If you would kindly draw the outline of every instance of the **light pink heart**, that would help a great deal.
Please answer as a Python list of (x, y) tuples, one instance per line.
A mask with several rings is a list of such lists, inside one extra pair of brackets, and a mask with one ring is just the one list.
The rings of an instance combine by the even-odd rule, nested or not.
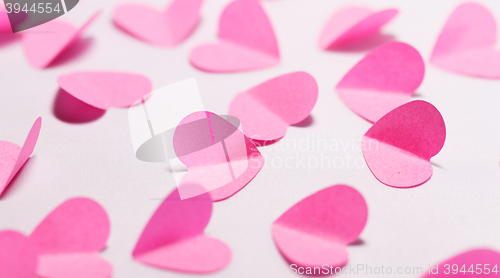
[(199, 14), (203, 0), (174, 0), (166, 10), (157, 10), (153, 8), (139, 4), (124, 4), (117, 7), (114, 12), (113, 19), (116, 24), (125, 31), (143, 41), (154, 44), (167, 47), (172, 47), (180, 43), (188, 37), (198, 24), (200, 15)]
[(472, 76), (488, 78), (500, 78), (500, 51), (495, 49), (497, 38), (497, 28), (495, 19), (490, 11), (485, 7), (477, 3), (465, 3), (458, 6), (448, 19), (437, 41), (431, 56), (430, 62), (435, 65), (446, 70)]
[(149, 221), (138, 241), (133, 252), (133, 257), (143, 263), (170, 270), (193, 273), (208, 273), (220, 270), (226, 266), (231, 259), (231, 251), (225, 243), (217, 239), (204, 235), (204, 230), (210, 219), (212, 211), (212, 200), (208, 194), (199, 195), (185, 200), (181, 200), (177, 188), (165, 199)]
[(100, 11), (91, 17), (82, 27), (78, 28), (73, 27), (71, 24), (58, 20), (54, 20), (30, 29), (29, 31), (23, 32), (22, 39), (23, 46), (29, 61), (35, 68), (42, 69), (48, 67), (57, 57), (74, 43), (80, 36), (83, 31), (100, 13)]
[(336, 92), (345, 104), (354, 112), (370, 122), (375, 122), (392, 110), (410, 101), (412, 96), (423, 80), (425, 71), (425, 66), (422, 58), (416, 49), (407, 44), (399, 42), (390, 42), (379, 47), (368, 54), (345, 75), (336, 87)]
[(398, 11), (397, 9), (388, 9), (376, 12), (364, 7), (351, 6), (342, 9), (333, 14), (324, 27), (319, 39), (318, 44), (320, 48), (325, 50), (361, 39), (379, 31), (381, 27), (391, 20), (397, 15)]
[(190, 59), (191, 63), (196, 67), (202, 70), (212, 72), (232, 72), (245, 71), (259, 69), (277, 65), (280, 61), (280, 56), (277, 41), (271, 23), (261, 5), (257, 0), (235, 0), (228, 5), (222, 13), (219, 24), (219, 34), (220, 42), (216, 43), (206, 44), (197, 47), (191, 52)]
[(232, 101), (229, 108), (229, 114), (235, 116), (241, 120), (242, 130), (247, 137), (257, 140), (275, 140), (283, 137), (286, 133), (287, 127), (300, 122), (308, 117), (316, 103), (318, 95), (318, 87), (314, 77), (307, 73), (303, 72), (294, 72), (276, 77), (237, 95)]
[(367, 221), (368, 213), (366, 202), (360, 193), (352, 187), (344, 185), (335, 185), (317, 192), (307, 197), (289, 209), (273, 223), (272, 228), (273, 239), (281, 253), (289, 262), (304, 267), (321, 267), (324, 263), (335, 267), (345, 265), (348, 260), (348, 255), (346, 246), (356, 241), (363, 230)]
[(113, 107), (130, 107), (136, 100), (141, 98), (150, 93), (152, 88), (151, 82), (147, 77), (137, 74), (117, 72), (99, 72), (75, 72), (68, 74), (59, 76), (57, 82), (61, 88), (76, 98), (88, 104), (101, 109), (107, 109)]
[[(460, 277), (464, 278), (469, 277), (498, 277), (500, 258), (500, 253), (490, 249), (480, 248), (482, 249), (473, 249), (457, 255), (431, 267), (426, 273), (420, 277), (424, 278), (433, 278)], [(465, 265), (465, 269), (461, 269), (464, 267)], [(472, 265), (472, 271), (470, 268)]]
[(432, 175), (433, 170), (430, 159), (442, 149), (446, 136), (445, 122), (437, 109), (428, 102), (417, 100), (403, 105), (391, 111), (373, 125), (362, 138), (362, 148), (365, 160), (372, 173), (380, 182), (393, 187), (404, 188), (417, 186), (427, 181)]
[(33, 125), (22, 147), (10, 142), (4, 141), (0, 141), (0, 196), (4, 191), (12, 180), (16, 175), (29, 158), (33, 151), (37, 142), (39, 134), (41, 127), (41, 118), (38, 118)]
[(0, 231), (0, 278), (32, 278), (38, 263), (38, 250), (31, 240), (22, 234), (14, 231)]

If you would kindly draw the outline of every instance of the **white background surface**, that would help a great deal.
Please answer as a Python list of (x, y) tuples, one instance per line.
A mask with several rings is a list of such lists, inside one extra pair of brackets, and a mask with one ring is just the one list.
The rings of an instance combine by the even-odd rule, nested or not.
[[(74, 58), (44, 70), (35, 70), (27, 60), (19, 40), (0, 41), (0, 139), (22, 144), (32, 124), (39, 115), (43, 118), (42, 130), (33, 156), (0, 200), (0, 229), (14, 229), (27, 234), (51, 211), (66, 199), (77, 196), (88, 196), (102, 204), (111, 218), (112, 231), (102, 256), (113, 264), (115, 277), (186, 277), (190, 275), (157, 269), (134, 261), (130, 254), (142, 230), (159, 203), (176, 186), (162, 163), (146, 163), (135, 159), (129, 135), (126, 109), (110, 109), (98, 120), (85, 124), (69, 124), (57, 119), (52, 111), (58, 87), (56, 80), (59, 75), (78, 70), (115, 70), (142, 73), (152, 80), (155, 89), (189, 77), (196, 77), (206, 108), (218, 114), (227, 113), (230, 101), (237, 93), (279, 75), (299, 70), (310, 72), (319, 84), (319, 99), (312, 113), (313, 125), (306, 127), (290, 127), (283, 141), (260, 149), (268, 163), (251, 183), (230, 199), (216, 203), (206, 234), (221, 239), (229, 245), (233, 253), (232, 261), (226, 268), (207, 277), (294, 277), (272, 241), (271, 223), (302, 198), (330, 185), (344, 183), (353, 186), (363, 194), (369, 206), (369, 220), (360, 237), (363, 243), (348, 247), (350, 264), (366, 264), (372, 267), (426, 267), (472, 247), (489, 247), (500, 250), (500, 133), (499, 124), (500, 81), (474, 78), (446, 72), (428, 64), (432, 47), (447, 18), (460, 1), (417, 1), (385, 0), (356, 2), (378, 9), (398, 7), (400, 14), (382, 30), (418, 49), (426, 62), (426, 76), (415, 97), (427, 100), (439, 109), (446, 121), (447, 135), (444, 149), (432, 159), (434, 174), (428, 182), (418, 187), (404, 190), (388, 187), (377, 181), (366, 166), (358, 148), (360, 138), (371, 125), (348, 109), (334, 93), (334, 87), (346, 72), (368, 52), (323, 52), (315, 46), (322, 27), (333, 11), (352, 2), (328, 0), (284, 0), (264, 1), (263, 5), (274, 27), (280, 47), (282, 62), (279, 66), (263, 70), (233, 74), (213, 74), (196, 70), (188, 61), (189, 52), (195, 45), (216, 40), (218, 17), (229, 0), (206, 0), (202, 8), (202, 20), (195, 32), (177, 48), (166, 49), (146, 44), (123, 33), (112, 24), (112, 10), (120, 1), (85, 0), (63, 18), (75, 24), (80, 24), (99, 8), (104, 12), (84, 33), (89, 46)], [(345, 162), (344, 166), (309, 169), (302, 167), (276, 167), (280, 159), (302, 157), (313, 159), (321, 157), (322, 150), (311, 146), (294, 149), (292, 145), (309, 139), (308, 143), (321, 138), (337, 141), (340, 148), (322, 154)], [(484, 4), (500, 19), (500, 2), (482, 0)], [(163, 7), (166, 1), (147, 0), (153, 5)], [(359, 166), (347, 165), (348, 158)]]

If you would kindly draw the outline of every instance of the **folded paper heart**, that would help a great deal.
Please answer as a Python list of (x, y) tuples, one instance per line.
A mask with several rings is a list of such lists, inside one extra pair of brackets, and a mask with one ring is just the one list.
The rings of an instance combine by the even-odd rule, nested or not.
[(88, 104), (101, 109), (106, 109), (114, 107), (128, 108), (138, 99), (150, 93), (152, 86), (151, 82), (147, 77), (137, 74), (117, 72), (99, 72), (75, 72), (68, 74), (59, 76), (57, 82), (62, 89), (76, 98)]
[(489, 10), (485, 7), (477, 3), (465, 3), (458, 6), (449, 18), (440, 34), (430, 58), (432, 64), (444, 69), (462, 74), (479, 77), (490, 78), (500, 78), (500, 51), (495, 49), (497, 38), (497, 28), (495, 19)]
[(259, 69), (277, 65), (280, 61), (280, 56), (277, 41), (271, 23), (260, 4), (257, 0), (237, 0), (232, 2), (226, 7), (221, 16), (219, 24), (219, 34), (220, 42), (198, 46), (191, 52), (190, 59), (191, 63), (196, 67), (202, 70), (212, 72), (232, 72), (245, 71)]
[(81, 28), (74, 28), (71, 24), (57, 20), (51, 21), (33, 28), (28, 32), (22, 34), (22, 43), (29, 61), (35, 68), (42, 69), (48, 67), (54, 60), (77, 40), (79, 39), (82, 32), (101, 12), (96, 12)]
[(42, 121), (40, 117), (35, 121), (22, 147), (10, 142), (4, 141), (0, 141), (0, 197), (4, 191), (12, 180), (16, 175), (29, 158), (33, 151), (37, 142), (41, 126)]
[(336, 87), (336, 92), (345, 104), (358, 115), (371, 122), (375, 122), (390, 111), (410, 101), (412, 96), (421, 83), (423, 79), (425, 71), (425, 66), (422, 58), (418, 51), (411, 46), (407, 44), (399, 42), (390, 42), (379, 47), (368, 54), (346, 74)]
[(379, 31), (381, 27), (394, 18), (399, 11), (396, 9), (388, 9), (376, 12), (364, 7), (351, 6), (342, 9), (333, 14), (324, 27), (319, 39), (318, 44), (320, 48), (325, 50), (334, 48), (341, 45), (354, 42), (364, 38)]
[(279, 139), (285, 135), (288, 126), (298, 123), (307, 118), (315, 105), (318, 97), (318, 87), (316, 81), (310, 74), (303, 72), (297, 72), (286, 74), (267, 81), (248, 90), (239, 94), (232, 100), (229, 110), (229, 114), (235, 116), (241, 120), (242, 129), (245, 135), (254, 140), (262, 140), (262, 141)]
[(302, 267), (322, 267), (325, 263), (336, 268), (345, 265), (348, 260), (347, 246), (356, 241), (363, 230), (367, 221), (368, 213), (366, 202), (360, 193), (352, 187), (344, 185), (334, 185), (312, 194), (293, 206), (275, 221), (272, 226), (272, 234), (276, 245), (281, 253), (289, 263), (297, 264)]
[[(210, 219), (212, 212), (212, 200), (208, 194), (199, 195), (182, 201), (177, 188), (165, 199), (150, 219), (139, 239), (134, 249), (133, 254), (134, 259), (143, 263), (170, 270), (193, 273), (208, 273), (220, 270), (226, 266), (231, 259), (231, 251), (225, 243), (217, 239), (205, 235), (204, 230)], [(196, 187), (191, 184), (185, 186)]]
[(88, 278), (110, 278), (112, 273), (112, 266), (106, 261), (99, 257), (99, 252), (103, 250), (109, 234), (110, 228), (109, 218), (103, 208), (93, 200), (86, 198), (73, 198), (60, 205), (45, 218), (35, 229), (31, 235), (27, 237), (17, 232), (9, 231), (0, 231), (0, 262), (3, 266), (8, 264), (9, 267), (0, 269), (0, 278), (25, 277), (31, 277), (36, 276), (50, 278), (77, 277)]
[(430, 159), (442, 149), (446, 136), (445, 122), (437, 109), (431, 104), (424, 101), (416, 100), (403, 105), (391, 111), (375, 123), (362, 138), (362, 150), (368, 166), (375, 177), (381, 182), (392, 187), (405, 188), (417, 186), (427, 181), (432, 175), (433, 170)]
[(203, 0), (174, 0), (167, 9), (161, 11), (141, 4), (124, 4), (117, 7), (114, 12), (113, 19), (116, 25), (133, 36), (146, 42), (167, 47), (172, 47), (180, 43), (189, 36), (198, 24), (200, 15), (199, 14)]
[(500, 253), (490, 249), (473, 249), (457, 255), (429, 268), (428, 273), (421, 276), (423, 278), (443, 278), (452, 276), (453, 277), (474, 277), (478, 276), (485, 277), (498, 277), (500, 260)]
[[(211, 112), (196, 112), (189, 115), (180, 122), (173, 135), (173, 148), (177, 157), (187, 168), (187, 172), (182, 178), (179, 184), (179, 192), (182, 199), (188, 198), (208, 192), (214, 201), (224, 200), (235, 194), (244, 187), (254, 178), (264, 165), (264, 158), (253, 144), (238, 128), (238, 122), (231, 122)], [(197, 186), (193, 188), (188, 184), (200, 184), (204, 187)]]

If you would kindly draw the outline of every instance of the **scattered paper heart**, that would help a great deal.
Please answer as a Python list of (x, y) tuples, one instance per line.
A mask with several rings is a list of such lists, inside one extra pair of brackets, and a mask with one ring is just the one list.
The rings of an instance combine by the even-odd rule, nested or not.
[(430, 159), (441, 150), (445, 142), (446, 134), (445, 123), (440, 113), (432, 104), (420, 100), (416, 100), (403, 105), (391, 111), (375, 123), (362, 138), (362, 150), (368, 166), (376, 178), (381, 182), (392, 187), (405, 188), (421, 185), (431, 177), (433, 170)]
[(221, 16), (219, 24), (219, 34), (220, 42), (216, 43), (206, 44), (199, 46), (192, 51), (190, 57), (191, 63), (196, 67), (202, 70), (212, 72), (233, 72), (253, 70), (264, 68), (276, 65), (280, 62), (280, 56), (277, 41), (271, 24), (260, 3), (256, 0), (235, 0), (226, 7)]

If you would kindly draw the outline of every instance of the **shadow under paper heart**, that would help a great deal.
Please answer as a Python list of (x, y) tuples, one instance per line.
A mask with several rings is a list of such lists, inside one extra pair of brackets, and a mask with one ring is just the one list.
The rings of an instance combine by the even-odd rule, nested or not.
[(100, 109), (85, 103), (74, 97), (62, 89), (59, 89), (55, 98), (53, 106), (53, 113), (55, 117), (64, 122), (71, 123), (86, 123), (94, 121), (100, 118), (105, 114), (106, 110)]

